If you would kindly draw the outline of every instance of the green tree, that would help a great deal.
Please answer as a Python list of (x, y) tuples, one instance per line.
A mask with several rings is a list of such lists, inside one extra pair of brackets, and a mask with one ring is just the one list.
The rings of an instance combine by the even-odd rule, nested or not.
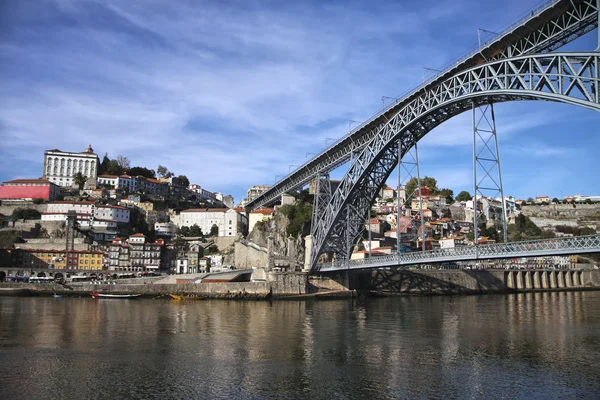
[(81, 172), (77, 172), (74, 177), (73, 180), (74, 183), (78, 186), (79, 190), (82, 190), (87, 180), (87, 177), (82, 174)]
[[(439, 190), (437, 186), (437, 181), (435, 178), (427, 176), (421, 179), (421, 186), (428, 186), (431, 190), (431, 195), (435, 195), (439, 194)], [(416, 177), (412, 177), (407, 183), (405, 187), (405, 190), (407, 197), (411, 196), (418, 187), (418, 181)]]
[(12, 213), (12, 217), (15, 219), (21, 219), (25, 220), (36, 219), (40, 219), (41, 217), (41, 213), (34, 209), (22, 208), (15, 208)]
[(174, 174), (168, 170), (165, 166), (159, 165), (157, 168), (156, 173), (158, 177), (170, 178), (170, 177), (174, 176)]
[(99, 166), (98, 175), (107, 174), (109, 169), (110, 164), (110, 160), (108, 157), (107, 153), (105, 153), (105, 154), (100, 165)]
[(190, 228), (189, 232), (189, 236), (196, 237), (200, 237), (204, 236), (204, 235), (201, 228), (196, 224), (195, 224)]
[(555, 198), (552, 199), (552, 203), (560, 203), (560, 200), (559, 199), (555, 197)]
[(191, 236), (190, 233), (190, 228), (186, 226), (183, 226), (177, 229), (177, 235), (186, 237)]
[(180, 185), (184, 187), (188, 187), (190, 184), (189, 179), (184, 175), (179, 175), (177, 178), (178, 181)]
[(215, 224), (213, 224), (210, 231), (210, 236), (214, 237), (218, 236), (219, 230), (218, 226)]
[(469, 192), (465, 191), (462, 191), (457, 195), (456, 200), (457, 201), (465, 201), (470, 200), (472, 196), (471, 196)]
[(297, 201), (291, 205), (284, 205), (278, 210), (290, 220), (287, 229), (287, 234), (295, 237), (302, 233), (303, 233), (305, 225), (311, 221), (312, 213), (312, 204), (302, 201)]
[(143, 167), (136, 166), (131, 168), (127, 170), (127, 174), (133, 176), (142, 176), (148, 178), (156, 178), (156, 172), (153, 170)]
[(124, 169), (120, 166), (116, 160), (109, 160), (108, 165), (108, 166), (105, 172), (106, 174), (115, 175), (121, 175), (125, 173)]
[(446, 203), (450, 204), (454, 202), (454, 197), (453, 190), (445, 188), (440, 190), (440, 195), (446, 198)]

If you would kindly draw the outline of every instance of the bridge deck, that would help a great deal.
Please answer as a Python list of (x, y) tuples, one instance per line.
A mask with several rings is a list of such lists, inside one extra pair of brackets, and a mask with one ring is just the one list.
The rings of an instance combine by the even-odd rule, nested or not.
[(321, 264), (318, 273), (337, 272), (337, 271), (391, 267), (459, 261), (498, 259), (508, 259), (513, 258), (579, 254), (592, 253), (600, 253), (600, 235), (589, 235), (591, 236), (568, 237), (496, 244), (473, 246), (463, 246), (450, 249), (443, 249), (428, 251), (394, 254), (360, 260), (340, 261), (328, 264)]

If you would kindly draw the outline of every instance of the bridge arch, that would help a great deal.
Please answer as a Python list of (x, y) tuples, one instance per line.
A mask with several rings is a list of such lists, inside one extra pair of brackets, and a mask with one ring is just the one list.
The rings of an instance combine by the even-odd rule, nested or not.
[(489, 63), (463, 71), (429, 89), (424, 93), (411, 99), (409, 103), (395, 114), (354, 160), (348, 171), (319, 219), (314, 233), (311, 260), (311, 272), (318, 272), (318, 257), (326, 251), (332, 251), (344, 258), (350, 258), (346, 244), (348, 236), (355, 238), (360, 230), (361, 218), (352, 218), (353, 224), (346, 221), (346, 214), (351, 212), (348, 204), (352, 205), (352, 211), (364, 218), (370, 205), (398, 162), (397, 148), (401, 143), (402, 155), (430, 131), (445, 121), (475, 106), (517, 100), (543, 100), (567, 103), (600, 111), (600, 52), (583, 53), (558, 53), (518, 57)]

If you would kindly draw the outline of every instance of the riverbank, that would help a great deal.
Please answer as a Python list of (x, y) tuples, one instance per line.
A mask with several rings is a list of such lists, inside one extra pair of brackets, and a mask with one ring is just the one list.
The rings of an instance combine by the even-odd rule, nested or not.
[(327, 277), (311, 277), (301, 273), (284, 273), (272, 275), (269, 281), (257, 282), (177, 283), (154, 283), (153, 281), (101, 284), (82, 283), (63, 285), (52, 283), (35, 284), (29, 283), (0, 283), (0, 295), (23, 296), (49, 296), (53, 295), (87, 297), (90, 292), (118, 294), (139, 294), (147, 298), (166, 297), (170, 294), (199, 299), (255, 300), (288, 299), (298, 300), (351, 298), (360, 295), (373, 296), (474, 294), (557, 291), (600, 290), (600, 270), (438, 270), (432, 271), (378, 269), (347, 274), (343, 273)]

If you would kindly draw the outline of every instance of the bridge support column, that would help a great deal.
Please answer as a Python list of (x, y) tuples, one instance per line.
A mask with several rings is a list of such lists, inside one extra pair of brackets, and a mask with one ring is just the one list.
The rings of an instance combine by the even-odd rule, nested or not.
[(516, 287), (519, 291), (520, 290), (524, 289), (523, 274), (525, 274), (521, 271), (516, 271)]
[(541, 289), (540, 274), (541, 276), (542, 271), (533, 271), (533, 288), (536, 289)]
[(556, 289), (557, 287), (557, 282), (556, 271), (549, 271), (550, 288), (552, 289)]
[(526, 271), (524, 274), (525, 288), (528, 289), (533, 289), (532, 280), (532, 271)]
[[(484, 216), (487, 223), (491, 222), (502, 227), (503, 237), (504, 242), (508, 242), (506, 218), (506, 209), (502, 181), (498, 141), (496, 131), (494, 108), (492, 103), (478, 107), (473, 101), (472, 105), (473, 115), (473, 164), (474, 168), (473, 175), (474, 186), (473, 205), (474, 236), (476, 246), (478, 242), (478, 225), (479, 215)], [(500, 197), (501, 212), (497, 209), (499, 207), (486, 199), (491, 196), (493, 198)], [(477, 198), (478, 194), (481, 198), (481, 211), (479, 208)], [(478, 168), (482, 173), (480, 179), (477, 174)]]
[(558, 282), (557, 287), (560, 288), (565, 288), (565, 284), (564, 271), (559, 271), (557, 272)]
[(579, 271), (574, 271), (572, 272), (573, 282), (573, 286), (575, 287), (579, 287), (581, 286), (579, 276)]
[(565, 270), (565, 284), (567, 288), (571, 288), (573, 286), (572, 277), (572, 272), (567, 270), (566, 272)]
[[(421, 233), (420, 237), (422, 250), (426, 250), (424, 222), (423, 213), (423, 202), (421, 186), (418, 150), (417, 142), (415, 142), (413, 148), (404, 148), (404, 158), (399, 158), (398, 165), (398, 184), (400, 189), (403, 184), (406, 189), (406, 184), (412, 179), (417, 179), (417, 187), (410, 193), (405, 192), (406, 202), (413, 200), (417, 200), (419, 204), (418, 214), (411, 217), (414, 219), (419, 218)], [(397, 233), (398, 237), (398, 246), (401, 245), (400, 233), (401, 212), (400, 201), (398, 201)], [(404, 143), (400, 140), (398, 154), (402, 154), (401, 147)], [(403, 169), (406, 174), (400, 174)], [(418, 189), (418, 198), (416, 195)]]
[(505, 277), (506, 285), (508, 289), (515, 289), (514, 275), (513, 271), (507, 271), (505, 275)]
[(541, 287), (544, 289), (548, 289), (550, 288), (548, 280), (548, 276), (549, 272), (547, 271), (542, 271), (541, 274)]

